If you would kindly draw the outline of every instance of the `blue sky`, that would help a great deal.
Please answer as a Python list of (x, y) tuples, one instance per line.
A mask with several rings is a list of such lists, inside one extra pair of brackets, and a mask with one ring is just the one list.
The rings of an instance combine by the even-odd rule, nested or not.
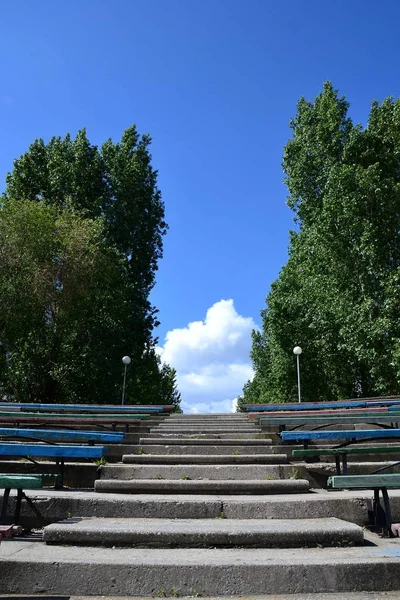
[(67, 2), (15, 0), (2, 3), (0, 33), (2, 77), (0, 83), (0, 176), (2, 181), (14, 158), (23, 152), (34, 138), (73, 133), (85, 125), (92, 143), (100, 143), (109, 137), (117, 138), (134, 121), (141, 132), (151, 132), (153, 161), (157, 169), (170, 226), (152, 300), (160, 310), (161, 326), (158, 331), (165, 358), (176, 364), (188, 410), (225, 410), (251, 372), (248, 362), (251, 328), (260, 321), (259, 314), (270, 285), (285, 262), (292, 216), (285, 204), (286, 193), (281, 165), (282, 150), (290, 134), (288, 122), (295, 113), (297, 99), (302, 95), (312, 100), (329, 78), (350, 102), (352, 119), (365, 123), (371, 100), (400, 95), (398, 31), (400, 4), (395, 0), (378, 3), (367, 0), (324, 2), (312, 0), (245, 0), (71, 0)]

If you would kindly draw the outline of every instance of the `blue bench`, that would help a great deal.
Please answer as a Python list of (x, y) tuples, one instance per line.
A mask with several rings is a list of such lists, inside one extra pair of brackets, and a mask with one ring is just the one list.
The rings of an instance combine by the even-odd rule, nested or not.
[(249, 412), (288, 411), (317, 410), (322, 410), (330, 408), (362, 408), (378, 406), (394, 406), (400, 404), (400, 397), (391, 397), (387, 399), (385, 398), (380, 399), (378, 398), (369, 400), (365, 399), (322, 402), (315, 402), (295, 403), (297, 404), (290, 403), (255, 405), (246, 405), (245, 410)]
[(1, 409), (7, 408), (39, 412), (43, 411), (58, 412), (70, 412), (77, 413), (81, 412), (94, 413), (105, 413), (109, 412), (114, 413), (146, 413), (150, 412), (155, 413), (163, 412), (163, 408), (159, 406), (111, 405), (95, 405), (73, 404), (51, 404), (29, 403), (13, 403), (1, 402), (0, 405)]
[(64, 430), (42, 429), (33, 429), (8, 427), (4, 428), (0, 428), (0, 437), (4, 437), (16, 439), (19, 438), (27, 440), (37, 439), (42, 441), (46, 440), (56, 442), (86, 442), (92, 445), (94, 442), (108, 444), (123, 442), (125, 436), (124, 433), (105, 433), (97, 431)]
[(291, 442), (302, 441), (305, 450), (307, 448), (309, 441), (320, 440), (348, 440), (349, 443), (359, 440), (372, 439), (395, 438), (400, 438), (400, 429), (396, 429), (359, 430), (347, 430), (339, 431), (335, 430), (319, 431), (298, 431), (282, 432), (280, 436), (283, 442)]
[(246, 412), (257, 412), (280, 411), (291, 411), (314, 410), (319, 410), (333, 407), (334, 408), (366, 408), (366, 401), (351, 401), (349, 402), (336, 402), (314, 403), (300, 403), (296, 405), (290, 404), (278, 404), (256, 405), (248, 405), (246, 408)]
[[(283, 442), (303, 442), (303, 449), (307, 450), (308, 446), (308, 442), (322, 440), (347, 440), (343, 444), (336, 447), (337, 450), (347, 445), (360, 440), (366, 440), (390, 438), (400, 438), (400, 429), (384, 429), (382, 430), (364, 430), (322, 431), (298, 431), (282, 432), (280, 436)], [(343, 473), (347, 471), (347, 459), (346, 454), (337, 453), (335, 457), (337, 474), (341, 474), (340, 459), (342, 460)]]
[(102, 446), (54, 445), (42, 444), (8, 443), (0, 443), (0, 456), (13, 457), (22, 457), (27, 458), (36, 464), (35, 458), (55, 458), (59, 474), (59, 478), (56, 482), (56, 488), (63, 488), (64, 472), (64, 464), (66, 459), (74, 459), (78, 458), (92, 460), (101, 459), (106, 449)]

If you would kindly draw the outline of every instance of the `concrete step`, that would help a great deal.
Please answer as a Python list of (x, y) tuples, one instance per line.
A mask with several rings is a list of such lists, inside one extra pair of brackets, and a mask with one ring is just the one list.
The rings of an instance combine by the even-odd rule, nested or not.
[(151, 435), (157, 434), (182, 434), (186, 435), (211, 434), (225, 434), (230, 433), (235, 435), (248, 434), (257, 434), (262, 433), (261, 429), (245, 427), (228, 427), (224, 428), (206, 427), (197, 428), (177, 427), (157, 427), (150, 430)]
[(238, 446), (247, 446), (250, 444), (253, 446), (263, 446), (272, 444), (272, 440), (267, 438), (263, 439), (252, 439), (250, 443), (248, 439), (225, 438), (216, 440), (210, 439), (198, 439), (178, 437), (171, 437), (167, 438), (163, 437), (149, 437), (145, 438), (141, 438), (139, 442), (140, 446), (147, 445), (159, 445), (163, 446), (167, 444), (170, 445), (201, 445), (210, 446), (215, 445)]
[(57, 523), (45, 527), (43, 539), (47, 543), (98, 546), (133, 546), (162, 548), (166, 547), (175, 548), (236, 547), (287, 548), (326, 546), (331, 547), (339, 545), (344, 546), (361, 545), (364, 540), (362, 527), (335, 518), (296, 520), (233, 520), (223, 519), (146, 519), (124, 518), (101, 519), (97, 518), (85, 519), (74, 518)]
[[(146, 464), (114, 464), (101, 467), (101, 479), (152, 479), (177, 480), (181, 479), (202, 480), (249, 480), (284, 479), (279, 466), (268, 464), (269, 465), (259, 464), (240, 465), (212, 464), (195, 464), (194, 463), (181, 465), (157, 464), (156, 465)], [(288, 472), (287, 479), (291, 478)]]
[[(373, 495), (372, 490), (354, 491), (342, 491), (292, 494), (288, 495), (274, 494), (267, 495), (209, 494), (194, 495), (184, 494), (144, 493), (140, 494), (85, 492), (74, 490), (29, 490), (29, 495), (38, 509), (44, 521), (35, 514), (28, 503), (22, 502), (22, 526), (40, 528), (44, 525), (63, 520), (70, 515), (77, 517), (117, 517), (189, 519), (217, 518), (223, 516), (229, 519), (297, 519), (332, 517), (344, 518), (361, 526), (368, 526), (368, 505)], [(390, 490), (392, 516), (395, 523), (400, 521), (400, 490)], [(9, 514), (14, 515), (16, 498), (14, 493), (10, 498)]]
[(100, 492), (123, 493), (132, 493), (136, 494), (145, 493), (167, 493), (171, 494), (182, 493), (211, 494), (209, 493), (240, 494), (288, 494), (303, 493), (309, 491), (309, 481), (300, 479), (288, 480), (188, 480), (177, 479), (173, 480), (149, 479), (100, 479), (95, 482), (95, 491)]
[(170, 439), (179, 439), (183, 440), (190, 439), (197, 440), (195, 439), (209, 440), (224, 439), (241, 440), (264, 439), (271, 439), (271, 433), (246, 432), (241, 433), (236, 431), (235, 432), (219, 433), (218, 432), (212, 433), (197, 432), (191, 433), (176, 432), (170, 431), (169, 433), (157, 430), (151, 432), (151, 436), (156, 436), (163, 440)]
[(226, 445), (222, 444), (214, 445), (201, 445), (197, 444), (195, 445), (191, 443), (187, 445), (171, 444), (169, 443), (160, 445), (154, 444), (132, 446), (131, 452), (126, 453), (134, 453), (140, 455), (160, 455), (167, 456), (168, 454), (181, 455), (189, 454), (204, 455), (210, 454), (215, 455), (239, 455), (275, 453), (280, 453), (276, 446), (272, 446), (268, 444), (250, 445)]
[[(365, 592), (400, 590), (400, 559), (397, 541), (366, 536), (370, 544), (362, 546), (338, 548), (273, 549), (203, 549), (199, 548), (167, 549), (120, 548), (109, 549), (77, 546), (54, 546), (35, 541), (13, 540), (3, 542), (0, 548), (2, 594), (36, 594), (76, 596), (204, 596), (255, 596), (261, 599), (266, 592), (273, 594), (295, 594), (298, 600), (301, 594), (307, 594), (307, 600), (312, 600), (312, 593), (335, 592), (337, 600), (344, 591)], [(371, 600), (379, 596), (371, 595)]]
[(287, 462), (287, 454), (271, 454), (237, 455), (199, 455), (195, 454), (187, 455), (169, 455), (127, 454), (122, 457), (123, 463), (144, 464), (184, 465), (203, 464), (219, 465), (226, 464), (232, 465), (239, 464), (282, 464)]

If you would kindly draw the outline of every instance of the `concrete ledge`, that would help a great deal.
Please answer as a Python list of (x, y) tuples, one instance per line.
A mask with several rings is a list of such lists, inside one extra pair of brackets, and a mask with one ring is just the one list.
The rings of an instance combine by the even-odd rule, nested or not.
[(41, 542), (5, 541), (0, 545), (0, 562), (2, 589), (3, 594), (35, 594), (156, 596), (162, 593), (185, 596), (238, 595), (261, 595), (268, 591), (278, 594), (305, 594), (328, 592), (342, 592), (400, 590), (400, 562), (398, 543), (382, 542), (374, 537), (371, 546), (350, 548), (286, 549), (199, 549), (139, 549), (48, 546)]
[(237, 446), (258, 445), (262, 446), (265, 445), (272, 444), (272, 440), (267, 438), (263, 439), (250, 439), (252, 440), (231, 438), (219, 439), (217, 444), (216, 440), (208, 439), (196, 439), (174, 438), (153, 438), (149, 437), (140, 439), (140, 445), (159, 445), (163, 446), (167, 444), (182, 445), (203, 445), (207, 446), (218, 445)]
[(107, 479), (102, 479), (95, 482), (95, 491), (100, 492), (129, 493), (133, 494), (146, 492), (179, 493), (222, 493), (227, 494), (231, 493), (235, 494), (239, 493), (248, 494), (292, 494), (306, 492), (309, 488), (309, 483), (305, 480), (268, 480), (264, 481), (256, 480), (184, 480), (131, 479), (129, 480)]
[(140, 455), (159, 455), (166, 456), (170, 454), (177, 455), (175, 454), (183, 455), (196, 453), (196, 456), (211, 454), (230, 455), (240, 455), (274, 453), (274, 452), (281, 453), (283, 452), (276, 450), (277, 446), (272, 446), (268, 444), (235, 445), (218, 444), (196, 445), (191, 444), (187, 445), (185, 441), (183, 444), (168, 444), (159, 445), (155, 444), (133, 446), (130, 453)]
[(153, 436), (157, 435), (159, 438), (164, 440), (169, 439), (180, 439), (185, 440), (189, 439), (200, 440), (231, 439), (238, 440), (267, 439), (271, 438), (271, 434), (264, 432), (250, 431), (252, 432), (241, 432), (237, 430), (225, 433), (223, 432), (219, 432), (209, 433), (204, 430), (195, 431), (191, 434), (187, 430), (181, 433), (173, 431), (168, 433), (157, 429), (157, 431), (152, 431), (149, 435)]
[(187, 464), (183, 465), (179, 464), (172, 465), (166, 464), (117, 464), (101, 466), (101, 479), (117, 479), (121, 480), (134, 479), (142, 479), (177, 480), (181, 479), (202, 480), (242, 480), (291, 479), (290, 471), (285, 475), (279, 466), (271, 464), (242, 465), (228, 464)]
[(240, 464), (246, 464), (250, 465), (259, 464), (281, 464), (287, 462), (287, 454), (270, 454), (240, 455), (233, 454), (229, 455), (214, 455), (210, 454), (204, 455), (167, 455), (129, 454), (122, 457), (123, 463), (130, 464), (152, 464), (175, 465), (195, 465), (208, 464), (212, 465), (221, 464), (227, 464), (231, 465)]
[(71, 519), (45, 527), (43, 536), (46, 543), (102, 546), (148, 546), (160, 548), (167, 547), (234, 547), (287, 548), (325, 546), (331, 547), (339, 545), (344, 546), (362, 544), (364, 539), (362, 527), (335, 518), (296, 520), (268, 520), (188, 519), (155, 519), (113, 518), (105, 519), (93, 518), (91, 519)]

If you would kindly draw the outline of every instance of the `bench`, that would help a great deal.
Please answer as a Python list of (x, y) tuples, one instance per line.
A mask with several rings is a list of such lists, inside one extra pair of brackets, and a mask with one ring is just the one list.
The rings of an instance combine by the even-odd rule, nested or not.
[(358, 416), (354, 415), (348, 416), (341, 414), (334, 416), (321, 416), (289, 417), (261, 417), (259, 421), (261, 426), (278, 426), (281, 432), (288, 426), (300, 427), (310, 425), (350, 425), (360, 423), (376, 424), (384, 427), (388, 423), (393, 427), (397, 428), (397, 423), (400, 422), (400, 412), (392, 412), (377, 415), (368, 413), (362, 413)]
[[(400, 446), (371, 446), (369, 447), (359, 447), (355, 448), (349, 447), (344, 447), (313, 449), (296, 449), (292, 451), (292, 455), (294, 458), (298, 457), (308, 459), (316, 457), (317, 459), (321, 456), (334, 456), (335, 458), (337, 475), (347, 475), (347, 467), (348, 469), (347, 458), (348, 455), (393, 453), (397, 452), (400, 453)], [(342, 465), (341, 467), (340, 460), (342, 460)]]
[(400, 405), (400, 396), (390, 396), (380, 398), (378, 397), (370, 398), (350, 399), (338, 401), (320, 402), (289, 403), (271, 404), (258, 404), (244, 405), (245, 412), (284, 411), (323, 410), (329, 408), (335, 409), (340, 408), (361, 408), (377, 406), (383, 406)]
[(104, 446), (53, 445), (43, 444), (7, 443), (0, 443), (0, 456), (15, 457), (24, 457), (37, 464), (34, 458), (38, 458), (42, 457), (55, 459), (59, 473), (59, 478), (57, 478), (55, 488), (63, 488), (64, 472), (64, 463), (66, 459), (74, 459), (78, 458), (91, 460), (100, 459), (103, 455), (105, 450)]
[(396, 405), (391, 407), (386, 406), (384, 407), (366, 407), (365, 409), (358, 407), (359, 408), (337, 409), (318, 410), (294, 411), (276, 411), (270, 412), (266, 415), (262, 413), (249, 413), (248, 415), (249, 419), (256, 419), (258, 422), (261, 419), (267, 419), (275, 417), (287, 418), (291, 417), (302, 418), (311, 416), (318, 417), (342, 415), (343, 416), (361, 416), (367, 413), (373, 415), (388, 414), (394, 411), (400, 412), (400, 407)]
[(308, 442), (318, 440), (347, 440), (347, 444), (349, 444), (359, 440), (393, 438), (400, 438), (400, 429), (376, 429), (372, 430), (346, 430), (340, 431), (336, 430), (314, 431), (285, 431), (280, 434), (282, 441), (287, 442), (297, 442), (302, 441), (304, 450), (308, 448)]
[(149, 418), (150, 414), (134, 414), (130, 415), (110, 414), (105, 415), (75, 414), (58, 415), (54, 413), (39, 413), (17, 412), (0, 412), (0, 424), (11, 423), (15, 425), (24, 424), (39, 424), (43, 425), (50, 424), (56, 425), (95, 426), (110, 426), (112, 430), (115, 430), (117, 425), (121, 425), (125, 426), (125, 430), (129, 431), (129, 425), (139, 425), (143, 419)]
[(22, 403), (0, 402), (0, 409), (17, 409), (25, 411), (35, 410), (36, 411), (65, 412), (70, 412), (105, 413), (109, 412), (120, 413), (140, 413), (147, 412), (151, 413), (170, 412), (174, 407), (171, 405), (98, 405), (72, 404), (53, 404), (31, 403)]
[(61, 442), (86, 442), (92, 446), (94, 442), (107, 444), (116, 443), (122, 443), (125, 437), (124, 433), (113, 432), (113, 433), (97, 431), (69, 430), (34, 429), (8, 427), (6, 428), (0, 428), (0, 437), (5, 437), (9, 438), (31, 440), (35, 439), (40, 441)]
[(39, 489), (43, 488), (46, 479), (52, 478), (51, 479), (55, 480), (59, 477), (56, 475), (48, 475), (44, 474), (40, 475), (0, 474), (0, 489), (4, 489), (0, 511), (0, 526), (4, 526), (7, 519), (8, 506), (10, 493), (12, 489), (17, 490), (17, 499), (14, 520), (15, 526), (19, 523), (22, 500), (24, 499), (30, 506), (39, 518), (44, 519), (30, 499), (24, 492), (24, 489)]
[[(395, 532), (399, 530), (398, 526), (393, 524), (391, 513), (390, 501), (387, 489), (400, 488), (400, 474), (372, 474), (370, 475), (351, 475), (333, 476), (328, 479), (328, 485), (333, 489), (372, 489), (374, 492), (374, 496), (371, 509), (369, 512), (370, 523), (375, 527), (382, 527), (383, 531), (390, 537), (394, 537)], [(380, 504), (380, 491), (382, 495), (384, 506), (383, 510)]]

